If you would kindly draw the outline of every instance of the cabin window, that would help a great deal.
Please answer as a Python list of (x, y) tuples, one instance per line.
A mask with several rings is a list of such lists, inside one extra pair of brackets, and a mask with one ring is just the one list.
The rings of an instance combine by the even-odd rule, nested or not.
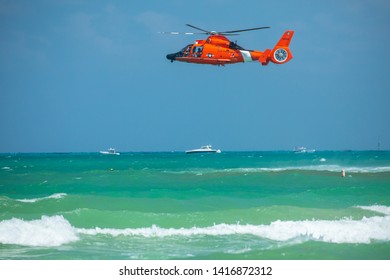
[(194, 46), (192, 50), (192, 55), (195, 57), (200, 57), (202, 53), (203, 49), (203, 46)]

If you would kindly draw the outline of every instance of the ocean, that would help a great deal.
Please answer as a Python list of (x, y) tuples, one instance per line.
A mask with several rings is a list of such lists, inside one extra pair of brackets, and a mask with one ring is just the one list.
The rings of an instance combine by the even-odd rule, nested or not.
[(106, 155), (95, 153), (0, 154), (0, 259), (39, 260), (206, 260), (321, 260), (390, 259), (390, 151), (318, 151), (311, 153), (296, 153), (288, 151), (265, 151), (261, 152), (223, 152), (219, 154), (187, 154), (180, 152), (121, 153), (121, 155)]

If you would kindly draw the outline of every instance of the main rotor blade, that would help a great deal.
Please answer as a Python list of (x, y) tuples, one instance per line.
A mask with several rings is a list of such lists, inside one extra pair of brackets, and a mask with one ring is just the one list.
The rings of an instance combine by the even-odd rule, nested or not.
[(190, 35), (201, 34), (205, 34), (203, 33), (186, 32), (159, 32), (157, 33), (162, 34), (177, 35)]
[(235, 30), (225, 31), (221, 32), (204, 30), (204, 29), (194, 26), (190, 24), (185, 24), (190, 27), (198, 30), (203, 32), (158, 32), (161, 34), (180, 35), (191, 35), (198, 34), (217, 35), (228, 35), (230, 36), (235, 35), (240, 35), (238, 34), (233, 34), (236, 33), (250, 31), (264, 29), (269, 28), (271, 27), (260, 27), (247, 29)]
[(271, 28), (269, 27), (258, 27), (256, 28), (252, 28), (248, 29), (236, 30), (228, 31), (218, 32), (221, 34), (227, 34), (236, 33), (250, 31), (264, 29)]
[(201, 31), (205, 32), (207, 34), (211, 34), (211, 32), (197, 27), (189, 24), (185, 24), (188, 26)]

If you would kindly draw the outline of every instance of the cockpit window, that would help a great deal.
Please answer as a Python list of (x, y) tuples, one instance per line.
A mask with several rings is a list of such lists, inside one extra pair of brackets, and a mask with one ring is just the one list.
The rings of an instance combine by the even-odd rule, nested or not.
[(189, 52), (192, 46), (192, 44), (191, 44), (189, 45), (188, 45), (181, 50), (183, 52)]
[(203, 50), (203, 46), (194, 46), (192, 49), (192, 56), (195, 57), (201, 57)]
[(229, 48), (239, 50), (246, 50), (244, 48), (233, 42), (230, 42), (229, 47)]
[(188, 56), (191, 50), (191, 48), (193, 45), (194, 44), (189, 44), (191, 45), (188, 45), (181, 50), (180, 53), (183, 55), (180, 55), (185, 57)]
[(192, 44), (186, 46), (174, 55), (176, 56), (174, 57), (189, 57), (187, 56), (196, 57), (201, 57), (203, 50), (203, 46), (196, 45)]

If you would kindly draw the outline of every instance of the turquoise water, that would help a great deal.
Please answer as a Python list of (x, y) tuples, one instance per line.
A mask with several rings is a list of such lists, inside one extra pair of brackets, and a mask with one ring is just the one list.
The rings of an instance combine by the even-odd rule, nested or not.
[[(309, 153), (277, 152), (228, 152), (219, 154), (151, 153), (123, 153), (119, 156), (94, 153), (44, 154), (0, 154), (0, 259), (390, 259), (390, 151), (329, 151)], [(343, 169), (347, 172), (345, 177), (340, 176)]]

